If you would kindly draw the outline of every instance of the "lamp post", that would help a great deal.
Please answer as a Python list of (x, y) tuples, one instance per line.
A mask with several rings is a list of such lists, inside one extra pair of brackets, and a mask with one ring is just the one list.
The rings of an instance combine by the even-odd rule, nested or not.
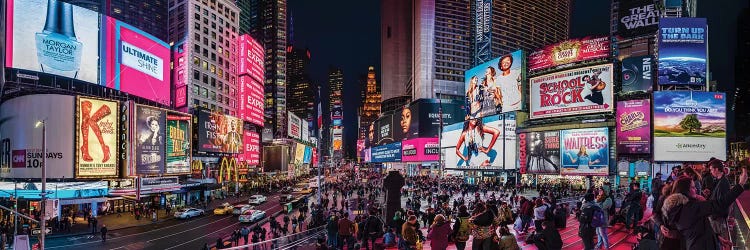
[(47, 152), (46, 143), (46, 119), (37, 122), (35, 126), (37, 129), (40, 125), (42, 128), (42, 153), (41, 180), (42, 180), (41, 201), (40, 235), (39, 239), (39, 243), (40, 249), (44, 249), (46, 229), (46, 194), (46, 150)]

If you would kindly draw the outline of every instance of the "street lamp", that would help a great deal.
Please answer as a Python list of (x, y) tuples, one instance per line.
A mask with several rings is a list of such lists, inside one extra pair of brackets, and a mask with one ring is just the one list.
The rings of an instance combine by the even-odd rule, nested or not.
[(42, 153), (41, 172), (42, 188), (40, 196), (41, 196), (41, 209), (40, 230), (40, 234), (39, 241), (40, 249), (44, 249), (45, 238), (46, 230), (46, 194), (46, 157), (47, 153), (46, 142), (46, 119), (36, 121), (35, 128), (42, 127)]

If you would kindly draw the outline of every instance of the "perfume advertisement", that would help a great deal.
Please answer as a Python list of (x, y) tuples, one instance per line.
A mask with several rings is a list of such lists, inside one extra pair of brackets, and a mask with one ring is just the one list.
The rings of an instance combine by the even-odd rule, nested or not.
[(122, 91), (170, 106), (170, 74), (169, 69), (170, 45), (132, 26), (110, 17), (106, 17), (105, 36), (104, 48), (106, 52), (102, 60), (106, 67), (105, 77), (102, 82), (106, 87)]
[(6, 36), (6, 67), (10, 67), (47, 73), (94, 83), (99, 83), (99, 13), (56, 0), (7, 0)]
[(137, 174), (142, 175), (156, 175), (161, 174), (164, 170), (164, 159), (166, 126), (166, 113), (164, 110), (146, 106), (136, 105), (136, 123), (135, 127), (137, 142), (135, 152), (135, 162)]
[(76, 148), (77, 152), (76, 165), (76, 178), (118, 177), (117, 158), (118, 116), (118, 102), (87, 98), (78, 96), (77, 101), (76, 124)]
[(191, 121), (192, 116), (185, 114), (169, 112), (167, 115), (166, 148), (166, 163), (165, 174), (186, 174), (190, 173), (190, 163), (192, 147), (191, 142), (192, 142), (191, 133), (192, 122)]

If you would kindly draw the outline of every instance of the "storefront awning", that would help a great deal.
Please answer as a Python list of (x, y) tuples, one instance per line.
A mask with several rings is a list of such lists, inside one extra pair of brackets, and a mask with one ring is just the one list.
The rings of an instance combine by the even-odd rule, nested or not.
[(61, 199), (60, 201), (60, 205), (65, 205), (84, 204), (96, 202), (105, 202), (109, 199), (105, 197), (99, 197), (97, 198), (93, 198), (73, 199)]

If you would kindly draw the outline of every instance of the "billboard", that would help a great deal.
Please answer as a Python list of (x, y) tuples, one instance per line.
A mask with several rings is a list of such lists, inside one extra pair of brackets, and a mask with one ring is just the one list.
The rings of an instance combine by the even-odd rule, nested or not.
[(539, 132), (531, 132), (519, 134), (519, 156), (521, 172), (529, 174), (558, 174), (560, 171), (560, 136), (559, 131), (543, 131)]
[[(409, 130), (412, 131), (416, 130), (416, 135), (414, 132), (408, 133), (404, 133), (403, 139), (422, 138), (431, 138), (439, 136), (441, 123), (442, 122), (443, 126), (464, 121), (465, 117), (464, 102), (432, 99), (419, 99), (410, 105), (410, 112), (416, 119), (411, 122)], [(402, 129), (406, 126), (402, 122)]]
[(117, 159), (118, 151), (117, 139), (119, 135), (118, 130), (119, 109), (117, 102), (94, 99), (78, 96), (76, 102), (77, 102), (76, 123), (76, 144), (75, 148), (77, 150), (75, 178), (87, 178), (118, 177)]
[(489, 60), (491, 57), (492, 24), (492, 0), (474, 0), (475, 3), (473, 7), (474, 15), (474, 40), (474, 48), (475, 62), (483, 62)]
[[(375, 139), (378, 141), (371, 146), (379, 145), (383, 145), (395, 142), (396, 140), (394, 136), (394, 127), (393, 118), (395, 114), (391, 113), (387, 113), (380, 116), (374, 123), (378, 127), (375, 127)], [(400, 114), (398, 114), (398, 115), (400, 119)]]
[(393, 143), (375, 147), (372, 148), (370, 154), (371, 158), (371, 162), (379, 163), (386, 162), (400, 162), (402, 157), (401, 152), (401, 142)]
[(238, 155), (238, 159), (247, 163), (252, 166), (257, 166), (260, 162), (260, 135), (254, 131), (246, 129), (244, 132), (244, 137), (243, 141), (244, 145), (243, 153)]
[(368, 148), (364, 149), (364, 162), (368, 162), (366, 163), (372, 162), (371, 149), (372, 148)]
[(165, 153), (166, 115), (165, 110), (141, 105), (135, 105), (135, 131), (137, 140), (136, 144), (134, 161), (136, 169), (136, 173), (140, 175), (158, 175), (164, 173), (165, 161), (164, 157)]
[(621, 101), (617, 102), (616, 128), (617, 150), (617, 154), (647, 154), (651, 153), (650, 147), (651, 141), (651, 114), (650, 99), (638, 100)]
[(658, 77), (658, 84), (663, 85), (705, 85), (707, 74), (707, 24), (705, 18), (661, 18), (659, 25), (659, 39), (658, 47), (659, 53), (658, 68), (659, 72)]
[(297, 116), (291, 112), (288, 112), (288, 125), (287, 123), (288, 129), (288, 136), (292, 138), (299, 139), (300, 139), (301, 135), (301, 119)]
[(242, 145), (243, 122), (238, 118), (216, 112), (212, 112), (207, 109), (198, 109), (198, 150), (206, 152), (235, 153), (241, 153), (242, 149)]
[(341, 128), (336, 128), (332, 129), (332, 142), (333, 150), (342, 150), (343, 146), (343, 132)]
[(713, 157), (722, 160), (726, 160), (726, 104), (725, 94), (717, 92), (661, 91), (654, 93), (654, 161), (697, 161), (704, 162)]
[(305, 146), (304, 156), (303, 160), (303, 164), (310, 164), (312, 159), (312, 148), (308, 146)]
[(653, 56), (648, 55), (644, 56), (630, 57), (624, 59), (622, 62), (622, 93), (633, 92), (638, 91), (651, 92), (653, 87), (653, 79), (654, 63)]
[(102, 62), (105, 70), (101, 84), (107, 87), (125, 92), (166, 105), (171, 105), (170, 56), (170, 45), (139, 29), (110, 17), (105, 17), (104, 37)]
[(620, 36), (625, 37), (630, 37), (642, 35), (652, 35), (657, 30), (659, 21), (659, 10), (655, 5), (655, 0), (630, 0), (619, 2), (619, 20), (617, 29)]
[[(74, 150), (74, 96), (50, 94), (40, 94), (38, 95), (27, 95), (9, 99), (0, 105), (0, 132), (0, 177), (7, 178), (41, 178), (41, 171), (42, 161), (46, 160), (46, 173), (48, 178), (73, 178)], [(47, 153), (44, 158), (43, 147), (42, 128), (34, 128), (35, 122), (45, 119), (47, 134), (46, 143)]]
[(434, 161), (438, 161), (440, 157), (440, 147), (438, 138), (419, 138), (415, 139), (407, 140), (402, 141), (402, 162), (413, 162)]
[(300, 140), (304, 141), (305, 142), (309, 142), (310, 140), (309, 128), (309, 124), (306, 120), (302, 119), (301, 120), (301, 127), (300, 125), (301, 135)]
[(340, 105), (338, 104), (334, 104), (332, 109), (331, 112), (331, 119), (342, 119), (343, 117), (343, 107)]
[(614, 106), (613, 99), (613, 64), (604, 64), (602, 65), (592, 66), (580, 68), (548, 74), (536, 77), (530, 79), (530, 118), (534, 119), (606, 112), (611, 112)]
[(304, 159), (305, 149), (306, 146), (300, 143), (295, 143), (295, 152), (293, 160), (292, 164), (299, 165), (303, 164)]
[(174, 80), (173, 78), (175, 92), (174, 95), (174, 108), (181, 108), (187, 106), (187, 84), (190, 78), (189, 74), (188, 65), (188, 54), (185, 47), (187, 45), (183, 40), (174, 45), (172, 49), (173, 70)]
[(563, 175), (597, 175), (604, 176), (608, 175), (609, 167), (609, 141), (608, 128), (593, 128), (565, 130), (560, 131), (560, 155), (562, 168), (560, 174)]
[(173, 112), (167, 112), (167, 121), (166, 160), (165, 174), (189, 174), (192, 149), (192, 115)]
[(239, 59), (237, 75), (247, 75), (253, 78), (256, 82), (260, 83), (264, 82), (264, 50), (261, 44), (247, 34), (239, 35)]
[(445, 168), (475, 168), (498, 169), (515, 169), (517, 160), (516, 153), (516, 128), (515, 113), (508, 113), (477, 119), (470, 119), (463, 122), (446, 126), (442, 135), (441, 144), (444, 149)]
[(100, 25), (99, 14), (93, 11), (56, 0), (7, 0), (6, 30), (6, 67), (16, 68), (47, 73), (94, 83), (99, 83), (99, 61)]
[(264, 110), (264, 92), (262, 84), (261, 84), (247, 75), (238, 76), (239, 80), (239, 90), (240, 98), (238, 102), (239, 104), (239, 117), (243, 120), (262, 127), (264, 123), (264, 118), (263, 114)]
[(465, 94), (467, 100), (466, 113), (471, 119), (485, 117), (504, 112), (520, 110), (522, 105), (522, 85), (525, 69), (523, 52), (519, 50), (494, 59), (479, 65), (465, 72)]
[(528, 59), (528, 70), (534, 71), (553, 67), (570, 63), (606, 58), (610, 56), (610, 42), (609, 37), (586, 37), (578, 39), (572, 39), (546, 46), (542, 49), (529, 54)]

